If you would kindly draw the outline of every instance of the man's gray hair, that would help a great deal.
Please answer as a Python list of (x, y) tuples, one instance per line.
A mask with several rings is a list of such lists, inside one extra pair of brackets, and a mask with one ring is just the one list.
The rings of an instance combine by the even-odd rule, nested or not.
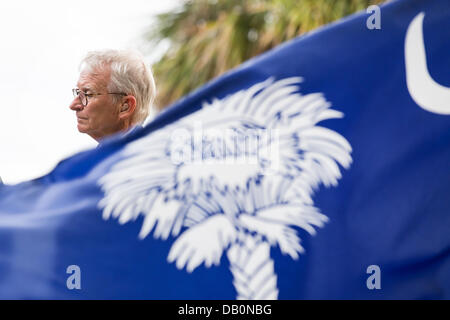
[[(106, 65), (110, 67), (110, 79), (107, 88), (110, 92), (121, 92), (133, 95), (136, 99), (136, 109), (131, 120), (132, 124), (136, 124), (143, 123), (148, 115), (152, 104), (156, 95), (156, 91), (155, 82), (150, 68), (145, 64), (143, 56), (138, 51), (122, 50), (104, 50), (100, 51), (94, 51), (88, 52), (84, 59), (81, 61), (80, 68), (82, 71), (93, 72), (103, 69)], [(114, 103), (120, 102), (121, 96), (112, 95)]]

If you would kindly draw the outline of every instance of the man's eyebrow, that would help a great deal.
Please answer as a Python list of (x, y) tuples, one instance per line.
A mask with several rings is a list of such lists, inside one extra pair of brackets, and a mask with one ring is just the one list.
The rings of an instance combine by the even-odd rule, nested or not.
[(80, 86), (82, 87), (78, 87), (81, 91), (85, 92), (90, 91), (94, 91), (90, 88), (92, 87), (86, 86)]

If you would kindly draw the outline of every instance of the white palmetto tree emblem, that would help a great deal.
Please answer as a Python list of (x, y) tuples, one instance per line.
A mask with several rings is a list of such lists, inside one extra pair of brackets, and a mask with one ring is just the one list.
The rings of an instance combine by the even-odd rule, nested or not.
[(303, 251), (295, 228), (302, 228), (314, 236), (316, 227), (322, 227), (328, 219), (314, 206), (311, 196), (318, 185), (335, 186), (341, 176), (339, 165), (347, 169), (351, 163), (351, 145), (338, 133), (315, 124), (323, 120), (342, 117), (343, 113), (330, 109), (330, 105), (320, 93), (300, 95), (298, 85), (303, 79), (294, 77), (275, 81), (271, 78), (223, 99), (204, 104), (201, 110), (127, 145), (123, 152), (123, 158), (98, 182), (106, 195), (99, 203), (104, 219), (117, 218), (122, 224), (144, 215), (144, 221), (139, 236), (142, 240), (152, 231), (155, 238), (166, 239), (170, 236), (177, 237), (168, 255), (168, 261), (176, 263), (177, 268), (191, 272), (203, 263), (207, 267), (219, 264), (224, 250), (228, 258), (238, 299), (278, 299), (277, 279), (270, 253), (271, 246), (276, 246), (284, 253), (296, 260)]

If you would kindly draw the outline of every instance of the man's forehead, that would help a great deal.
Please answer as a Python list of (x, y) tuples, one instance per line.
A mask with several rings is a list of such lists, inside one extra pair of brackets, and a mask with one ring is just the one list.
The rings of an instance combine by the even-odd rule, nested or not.
[(82, 71), (80, 74), (79, 79), (77, 83), (78, 88), (83, 89), (99, 89), (106, 88), (109, 75), (109, 73), (105, 70), (102, 70), (98, 71)]

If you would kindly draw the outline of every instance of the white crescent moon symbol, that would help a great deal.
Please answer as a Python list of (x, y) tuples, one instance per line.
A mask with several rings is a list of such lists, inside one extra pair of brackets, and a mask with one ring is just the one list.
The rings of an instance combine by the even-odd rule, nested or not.
[(428, 71), (426, 59), (426, 54), (424, 46), (422, 24), (423, 26), (424, 13), (422, 12), (416, 16), (410, 24), (407, 31), (405, 41), (405, 58), (406, 76), (408, 91), (415, 102), (422, 108), (430, 112), (446, 115), (450, 115), (450, 89), (439, 84), (432, 79)]

